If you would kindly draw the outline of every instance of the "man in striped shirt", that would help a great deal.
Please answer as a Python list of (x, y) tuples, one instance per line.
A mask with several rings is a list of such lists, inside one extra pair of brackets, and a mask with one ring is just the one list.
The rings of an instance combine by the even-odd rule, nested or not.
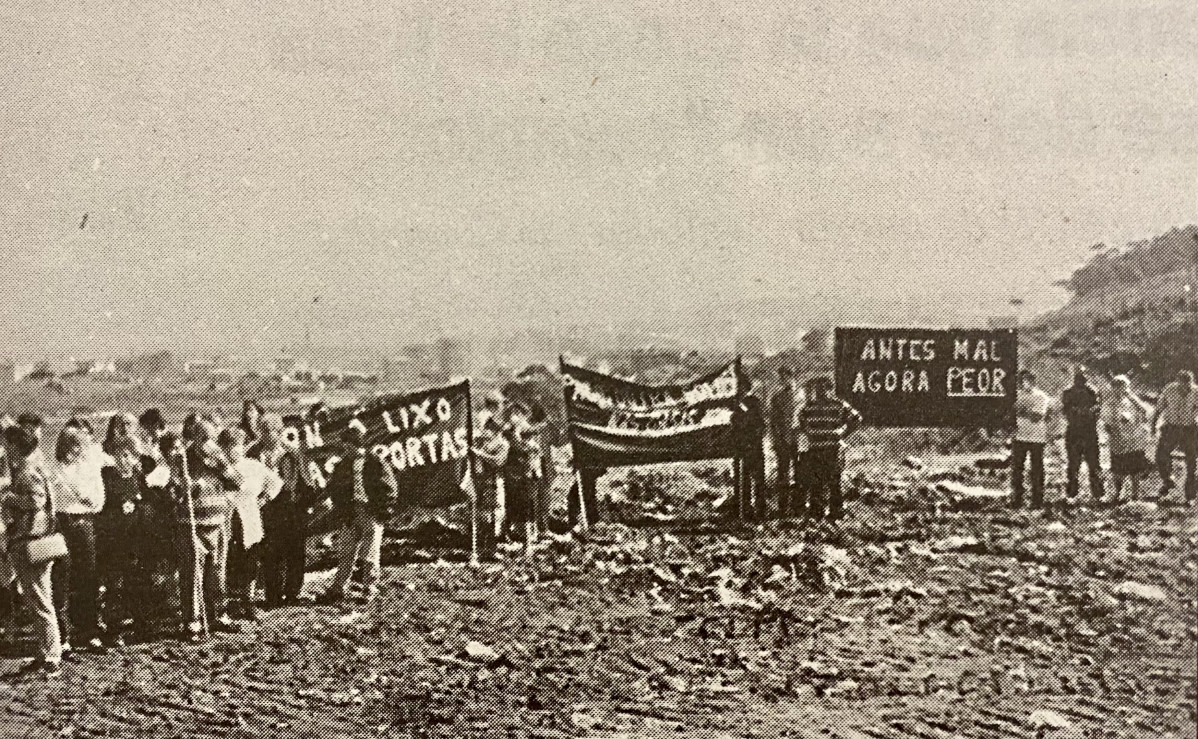
[(835, 520), (843, 515), (843, 499), (841, 485), (845, 439), (861, 425), (862, 418), (858, 412), (834, 394), (831, 379), (819, 376), (811, 384), (813, 395), (800, 412), (799, 430), (808, 437), (808, 449), (804, 454), (804, 469), (809, 477), (811, 497), (809, 510), (813, 518)]

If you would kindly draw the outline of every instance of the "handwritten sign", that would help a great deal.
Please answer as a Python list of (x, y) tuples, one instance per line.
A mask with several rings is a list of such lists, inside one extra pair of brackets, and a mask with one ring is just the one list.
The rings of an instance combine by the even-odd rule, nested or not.
[(1014, 400), (1017, 387), (1018, 344), (1015, 330), (931, 330), (908, 328), (839, 328), (836, 332), (836, 393), (856, 408), (869, 425), (899, 427), (1007, 428), (1013, 425)]

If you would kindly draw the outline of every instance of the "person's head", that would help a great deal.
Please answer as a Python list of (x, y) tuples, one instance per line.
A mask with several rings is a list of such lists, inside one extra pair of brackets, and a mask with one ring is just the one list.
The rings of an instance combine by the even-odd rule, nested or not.
[(62, 464), (71, 464), (81, 458), (88, 444), (91, 440), (85, 430), (72, 426), (65, 426), (58, 438), (55, 450), (55, 459)]
[(136, 418), (132, 413), (122, 412), (113, 415), (109, 422), (106, 435), (106, 443), (111, 444), (119, 439), (128, 438), (134, 438), (138, 424)]
[(360, 424), (351, 424), (342, 434), (342, 439), (345, 444), (355, 450), (359, 450), (365, 447), (365, 428)]
[(328, 421), (329, 415), (327, 406), (322, 402), (315, 402), (310, 408), (306, 419), (311, 422), (324, 423)]
[(140, 451), (134, 437), (124, 437), (115, 440), (110, 448), (109, 454), (113, 457), (114, 465), (118, 475), (125, 478), (131, 477), (137, 470), (140, 463)]
[(262, 406), (255, 401), (251, 400), (246, 400), (243, 404), (242, 419), (256, 425), (257, 422), (262, 416), (264, 412)]
[(1188, 370), (1181, 370), (1177, 376), (1177, 381), (1181, 384), (1190, 386), (1194, 385), (1194, 374)]
[(833, 393), (834, 386), (830, 378), (824, 376), (820, 376), (813, 379), (810, 384), (813, 395), (818, 399), (825, 399), (831, 397)]
[(1078, 386), (1085, 385), (1088, 380), (1088, 373), (1087, 368), (1083, 365), (1078, 365), (1074, 371), (1074, 384)]
[(517, 402), (508, 406), (508, 421), (513, 430), (518, 432), (522, 432), (530, 426), (530, 409), (522, 403)]
[(280, 442), (284, 428), (284, 422), (280, 415), (273, 413), (264, 413), (259, 422), (258, 431), (261, 437), (262, 443), (268, 446), (273, 446)]
[(165, 433), (167, 428), (165, 420), (160, 410), (156, 408), (150, 408), (143, 412), (138, 420), (139, 425), (148, 439), (155, 442)]
[(783, 365), (778, 368), (778, 373), (780, 381), (784, 384), (788, 384), (794, 381), (794, 371), (789, 365)]
[(245, 457), (245, 450), (246, 434), (243, 429), (235, 427), (231, 427), (225, 429), (220, 432), (217, 438), (217, 442), (231, 461), (236, 462)]
[(86, 435), (88, 441), (94, 440), (95, 436), (94, 428), (92, 424), (86, 417), (80, 416), (75, 416), (68, 420), (64, 427), (75, 429)]
[(1018, 372), (1018, 377), (1020, 385), (1023, 389), (1030, 389), (1034, 387), (1036, 378), (1034, 373), (1029, 370), (1025, 369)]
[(484, 400), (484, 407), (493, 413), (497, 413), (502, 407), (504, 403), (504, 397), (500, 391), (494, 391), (487, 394)]
[(1111, 383), (1114, 390), (1121, 395), (1129, 394), (1131, 386), (1130, 379), (1125, 375), (1118, 375), (1113, 378), (1112, 379)]
[(20, 413), (16, 420), (17, 425), (28, 429), (37, 437), (40, 443), (44, 426), (44, 420), (39, 414), (30, 412)]
[(27, 459), (39, 446), (39, 436), (29, 425), (22, 425), (18, 424), (5, 429), (3, 434), (6, 450), (11, 459), (17, 461)]

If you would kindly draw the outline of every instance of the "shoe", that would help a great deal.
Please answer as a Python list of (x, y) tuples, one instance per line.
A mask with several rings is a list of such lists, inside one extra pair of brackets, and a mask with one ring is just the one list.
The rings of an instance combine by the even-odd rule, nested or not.
[(345, 592), (338, 590), (329, 590), (316, 597), (315, 601), (317, 605), (332, 605), (340, 603), (345, 599)]
[(223, 614), (213, 621), (210, 628), (215, 633), (238, 633), (239, 629), (227, 614)]
[(41, 663), (40, 668), (42, 676), (49, 679), (61, 676), (62, 672), (61, 663), (57, 661), (53, 662), (46, 661)]
[(63, 642), (61, 646), (61, 653), (65, 655), (73, 651), (72, 645), (68, 642)]
[(198, 621), (192, 621), (185, 625), (183, 629), (183, 637), (187, 640), (194, 643), (200, 641), (202, 637), (203, 628), (201, 623)]
[(257, 606), (251, 606), (243, 610), (242, 619), (255, 624), (260, 623), (262, 616), (262, 612)]
[(94, 637), (87, 642), (86, 646), (88, 650), (97, 651), (102, 651), (105, 647), (103, 641), (98, 637)]

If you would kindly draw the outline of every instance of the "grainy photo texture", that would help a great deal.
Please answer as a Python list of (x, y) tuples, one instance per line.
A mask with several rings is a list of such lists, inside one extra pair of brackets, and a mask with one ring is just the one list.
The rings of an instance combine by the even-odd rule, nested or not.
[(206, 0), (3, 0), (0, 12), (0, 737), (431, 738), (1191, 739), (1198, 731), (1198, 13), (1193, 0), (683, 2)]

